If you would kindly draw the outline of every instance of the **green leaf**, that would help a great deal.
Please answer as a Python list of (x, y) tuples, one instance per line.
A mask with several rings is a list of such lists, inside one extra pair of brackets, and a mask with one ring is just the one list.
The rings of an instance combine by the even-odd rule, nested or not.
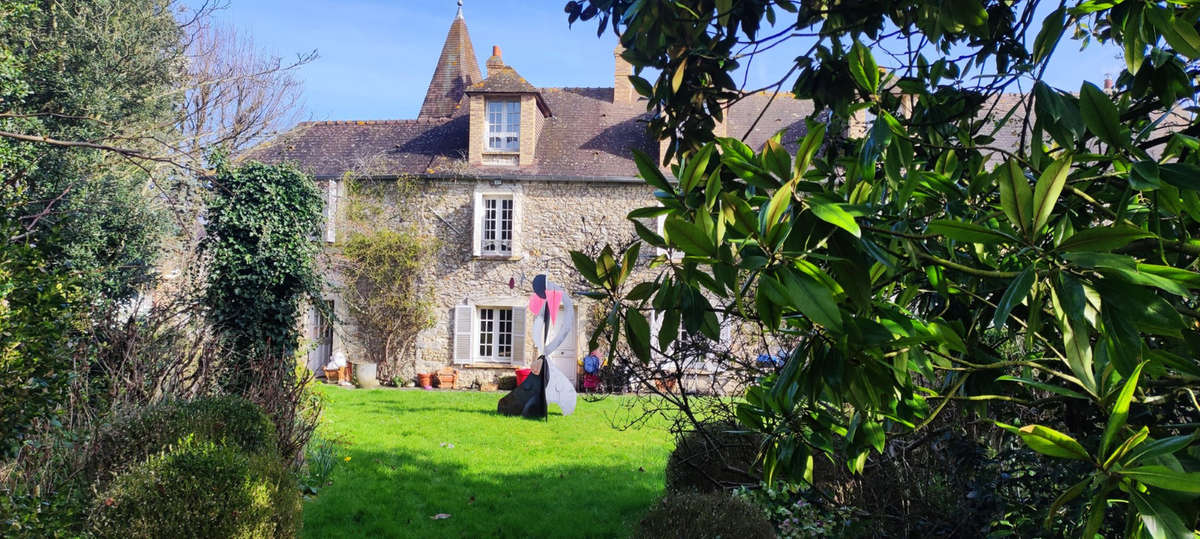
[(1043, 171), (1036, 185), (1033, 201), (1034, 215), (1034, 220), (1031, 232), (1036, 234), (1048, 220), (1066, 183), (1072, 161), (1071, 156), (1066, 156), (1055, 161)]
[(597, 276), (596, 263), (590, 257), (578, 251), (570, 251), (569, 253), (575, 267), (586, 280), (598, 286), (603, 286), (603, 281)]
[(1167, 183), (1179, 188), (1194, 191), (1200, 191), (1200, 166), (1189, 163), (1168, 163), (1159, 166), (1159, 172), (1161, 179)]
[(841, 203), (833, 202), (821, 197), (813, 196), (806, 200), (812, 213), (822, 220), (839, 227), (850, 233), (856, 237), (861, 237), (861, 229), (852, 216), (842, 208)]
[(1014, 307), (1022, 302), (1028, 294), (1034, 281), (1036, 274), (1032, 265), (1022, 271), (1012, 280), (998, 304), (992, 322), (993, 327), (1000, 328), (1005, 327), (1009, 314)]
[(1124, 134), (1119, 121), (1119, 115), (1116, 107), (1108, 95), (1093, 84), (1084, 82), (1080, 90), (1080, 107), (1084, 123), (1090, 131), (1102, 140), (1113, 146), (1124, 147), (1128, 141), (1124, 140)]
[(761, 218), (760, 228), (762, 236), (769, 236), (771, 231), (777, 226), (790, 206), (792, 197), (792, 184), (788, 183), (776, 191), (765, 208)]
[(1140, 445), (1129, 455), (1127, 463), (1136, 463), (1142, 460), (1167, 455), (1171, 455), (1189, 446), (1200, 438), (1200, 430), (1189, 435), (1174, 436), (1157, 440), (1150, 441)]
[(808, 169), (813, 157), (822, 144), (826, 131), (826, 124), (813, 121), (806, 121), (807, 132), (798, 149), (795, 162), (796, 178), (801, 177)]
[(681, 86), (684, 76), (686, 68), (686, 60), (679, 63), (674, 72), (671, 79), (672, 92), (678, 92)]
[(1006, 165), (996, 169), (997, 179), (999, 183), (1002, 209), (1015, 228), (1029, 234), (1033, 221), (1033, 209), (1032, 194), (1029, 183), (1016, 159), (1010, 159)]
[(1189, 528), (1175, 511), (1156, 497), (1133, 490), (1130, 490), (1130, 497), (1148, 533), (1155, 539), (1170, 539), (1188, 537), (1193, 535)]
[(1091, 477), (1087, 477), (1074, 485), (1057, 497), (1048, 509), (1047, 514), (1043, 522), (1043, 526), (1047, 529), (1051, 529), (1053, 519), (1057, 514), (1058, 511), (1062, 506), (1080, 496), (1085, 489), (1092, 481)]
[(877, 65), (870, 51), (856, 39), (847, 58), (851, 76), (861, 89), (871, 96), (878, 91), (879, 73)]
[(657, 337), (660, 349), (666, 350), (675, 340), (678, 335), (681, 318), (681, 311), (678, 309), (670, 309), (663, 312), (662, 319), (659, 329), (659, 333)]
[(1125, 223), (1115, 225), (1090, 228), (1080, 231), (1065, 240), (1056, 249), (1063, 252), (1080, 251), (1088, 251), (1105, 252), (1121, 248), (1136, 240), (1154, 237), (1155, 235), (1139, 228)]
[(1130, 185), (1135, 189), (1143, 191), (1151, 191), (1161, 187), (1161, 182), (1158, 164), (1148, 160), (1133, 164), (1130, 170), (1129, 177)]
[(671, 185), (656, 165), (654, 160), (640, 150), (634, 148), (633, 152), (635, 163), (639, 171), (639, 176), (653, 187), (670, 194), (674, 194), (674, 190)]
[(925, 231), (929, 234), (933, 234), (964, 242), (990, 244), (1000, 242), (1015, 241), (1015, 239), (1001, 232), (968, 222), (939, 219), (931, 221)]
[(1106, 455), (1108, 450), (1120, 429), (1124, 427), (1128, 416), (1129, 406), (1141, 372), (1145, 362), (1139, 364), (1125, 382), (1113, 405), (1107, 425), (1102, 438), (1100, 454)]
[(1033, 49), (1033, 61), (1036, 63), (1047, 57), (1060, 40), (1065, 28), (1065, 11), (1064, 7), (1059, 7), (1053, 11), (1043, 20), (1042, 27), (1035, 39)]
[(650, 339), (650, 331), (649, 324), (645, 317), (638, 311), (631, 307), (626, 309), (625, 314), (625, 335), (630, 348), (633, 352), (643, 363), (647, 363), (650, 359), (651, 354)]
[(996, 378), (996, 381), (1010, 381), (1020, 383), (1061, 395), (1077, 399), (1088, 400), (1089, 397), (1081, 393), (1064, 388), (1060, 386), (1031, 379), (1005, 375)]
[(1016, 434), (1033, 450), (1048, 456), (1079, 460), (1091, 460), (1090, 454), (1073, 438), (1059, 431), (1040, 425), (1029, 425), (1019, 428), (997, 422), (998, 426)]
[(669, 216), (664, 223), (664, 229), (671, 242), (681, 248), (686, 254), (711, 257), (716, 255), (716, 248), (710, 236), (700, 226)]
[(1161, 465), (1151, 465), (1124, 469), (1120, 471), (1120, 475), (1134, 479), (1146, 485), (1173, 491), (1194, 494), (1200, 494), (1200, 472), (1180, 472)]

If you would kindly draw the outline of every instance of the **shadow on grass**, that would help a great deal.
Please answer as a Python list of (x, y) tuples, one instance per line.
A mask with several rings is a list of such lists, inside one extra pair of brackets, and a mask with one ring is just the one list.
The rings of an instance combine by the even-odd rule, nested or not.
[[(304, 507), (305, 537), (625, 537), (661, 491), (661, 478), (626, 466), (560, 465), (539, 469), (526, 463), (490, 463), (495, 471), (481, 473), (463, 464), (446, 462), (415, 451), (384, 452), (350, 447), (346, 454), (352, 459), (336, 472), (333, 485), (325, 488)], [(433, 519), (437, 514), (449, 514), (449, 518)]]

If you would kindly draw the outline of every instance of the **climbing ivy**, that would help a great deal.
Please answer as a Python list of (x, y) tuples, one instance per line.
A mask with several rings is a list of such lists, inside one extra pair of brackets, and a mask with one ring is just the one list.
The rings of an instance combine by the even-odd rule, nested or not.
[[(268, 165), (252, 162), (235, 169), (218, 157), (216, 171), (212, 179), (212, 198), (207, 211), (206, 236), (199, 246), (208, 263), (207, 288), (204, 297), (211, 323), (225, 336), (234, 353), (247, 358), (266, 358), (278, 362), (282, 373), (288, 371), (286, 362), (294, 355), (300, 335), (297, 322), (302, 304), (307, 300), (319, 300), (321, 288), (314, 259), (320, 248), (314, 240), (322, 223), (322, 196), (310, 178), (290, 165)], [(226, 383), (236, 390), (249, 383), (240, 368), (231, 368)]]

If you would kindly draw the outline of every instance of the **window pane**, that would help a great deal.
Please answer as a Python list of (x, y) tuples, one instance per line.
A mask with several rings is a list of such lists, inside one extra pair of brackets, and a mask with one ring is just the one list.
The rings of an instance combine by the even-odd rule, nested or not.
[(513, 309), (502, 309), (498, 311), (499, 316), (499, 320), (496, 343), (498, 343), (497, 350), (497, 356), (504, 358), (511, 358), (513, 346)]
[(495, 309), (479, 309), (479, 356), (484, 359), (493, 357), (493, 342), (495, 313)]

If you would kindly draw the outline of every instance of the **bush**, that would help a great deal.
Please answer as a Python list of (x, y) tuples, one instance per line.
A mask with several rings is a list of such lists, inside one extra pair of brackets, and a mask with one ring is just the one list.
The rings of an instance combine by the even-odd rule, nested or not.
[(240, 397), (223, 396), (195, 400), (164, 403), (140, 409), (134, 414), (116, 419), (101, 428), (93, 440), (87, 470), (89, 480), (105, 482), (129, 467), (140, 463), (186, 437), (191, 436), (198, 442), (210, 442), (233, 447), (251, 455), (270, 456), (278, 461), (275, 426), (259, 407)]
[(832, 503), (799, 484), (779, 482), (772, 486), (761, 483), (758, 488), (741, 487), (733, 495), (762, 510), (771, 523), (781, 539), (837, 537), (860, 537), (856, 527), (860, 520), (853, 508)]
[(691, 490), (710, 492), (757, 483), (757, 472), (754, 465), (761, 439), (760, 435), (739, 431), (739, 427), (729, 422), (706, 423), (699, 429), (685, 432), (678, 437), (675, 450), (671, 453), (666, 466), (666, 486), (669, 492), (679, 492)]
[(92, 532), (99, 537), (180, 537), (202, 535), (214, 537), (293, 537), (299, 523), (300, 499), (295, 480), (274, 455), (247, 454), (233, 446), (188, 438), (175, 447), (136, 466), (114, 479), (109, 487), (99, 493), (93, 505), (90, 520)]
[(771, 524), (760, 510), (742, 500), (723, 493), (682, 492), (669, 494), (663, 499), (639, 522), (635, 537), (644, 538), (681, 538), (693, 539), (716, 538), (775, 538), (775, 533)]

